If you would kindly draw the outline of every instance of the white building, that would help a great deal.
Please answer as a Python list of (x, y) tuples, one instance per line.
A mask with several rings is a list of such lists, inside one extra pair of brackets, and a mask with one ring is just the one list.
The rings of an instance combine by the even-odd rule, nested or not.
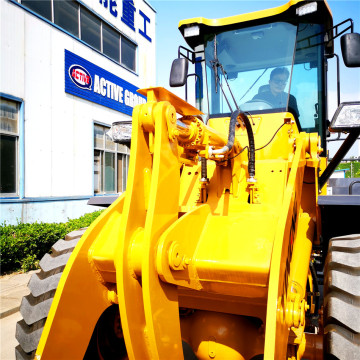
[(112, 123), (118, 121), (130, 121), (133, 107), (146, 100), (136, 93), (136, 89), (155, 86), (155, 11), (146, 0), (34, 0), (1, 0), (1, 71), (0, 75), (1, 109), (1, 146), (0, 221), (9, 223), (42, 221), (47, 222), (60, 222), (97, 209), (87, 204), (88, 199), (95, 195), (105, 195), (121, 193), (125, 189), (129, 149), (127, 145), (115, 145), (105, 134)]

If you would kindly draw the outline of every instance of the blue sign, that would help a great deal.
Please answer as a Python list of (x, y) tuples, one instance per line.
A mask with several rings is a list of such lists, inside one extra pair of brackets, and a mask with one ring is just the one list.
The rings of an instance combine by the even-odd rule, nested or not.
[(139, 12), (140, 16), (142, 16), (144, 20), (144, 30), (139, 29), (139, 33), (150, 42), (152, 42), (152, 40), (148, 35), (146, 31), (147, 30), (146, 25), (147, 21), (150, 25), (150, 20), (140, 9)]
[(137, 93), (137, 87), (115, 75), (103, 69), (73, 53), (65, 49), (65, 92), (121, 112), (131, 116), (134, 106), (141, 104), (146, 102), (146, 97)]
[(133, 0), (123, 0), (123, 10), (121, 20), (123, 22), (134, 31), (135, 31), (135, 26), (134, 28), (135, 23), (134, 18), (135, 20), (135, 16), (136, 8), (135, 8)]
[[(109, 6), (110, 13), (115, 17), (117, 17), (118, 13), (116, 7), (117, 7), (117, 3), (116, 0), (109, 0), (110, 3)], [(108, 0), (104, 0), (104, 3), (103, 2), (103, 0), (99, 0), (100, 4), (103, 4), (105, 8), (109, 7), (108, 6)]]
[[(122, 0), (122, 12), (121, 21), (127, 25), (131, 29), (135, 32), (135, 15), (136, 9), (134, 4), (134, 0)], [(118, 15), (117, 6), (117, 0), (99, 0), (99, 3), (105, 7), (103, 8), (109, 8), (110, 12), (116, 19)], [(146, 24), (151, 22), (149, 17), (139, 9), (139, 14), (144, 20), (143, 26), (143, 30), (139, 28), (138, 31), (142, 36), (150, 42), (152, 42), (152, 40), (147, 32)]]

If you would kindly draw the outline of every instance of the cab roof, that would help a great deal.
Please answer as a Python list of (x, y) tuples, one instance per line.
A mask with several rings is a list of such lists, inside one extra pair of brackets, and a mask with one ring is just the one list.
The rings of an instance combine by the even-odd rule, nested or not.
[[(310, 3), (314, 3), (316, 1), (300, 0), (290, 0), (289, 2), (281, 6), (264, 10), (217, 19), (209, 19), (202, 17), (193, 18), (180, 21), (179, 25), (179, 29), (188, 45), (193, 49), (197, 46), (203, 43), (204, 35), (208, 33), (214, 33), (222, 31), (230, 30), (234, 28), (252, 26), (269, 22), (280, 21), (286, 21), (296, 23), (298, 23), (300, 18), (304, 21), (315, 23), (320, 23), (324, 24), (326, 30), (331, 29), (333, 25), (331, 11), (326, 0), (322, 1), (317, 1), (317, 11), (303, 16), (297, 16), (296, 9)], [(185, 29), (197, 25), (200, 27), (200, 35), (187, 37), (184, 36)], [(332, 53), (333, 49), (333, 44), (331, 41), (327, 46), (328, 51)]]

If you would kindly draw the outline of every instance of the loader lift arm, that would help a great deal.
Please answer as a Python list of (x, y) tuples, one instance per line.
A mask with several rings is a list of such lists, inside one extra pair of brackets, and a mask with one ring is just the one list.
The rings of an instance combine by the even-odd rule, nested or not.
[[(246, 285), (246, 275), (239, 272), (245, 254), (238, 253), (239, 263), (228, 275), (229, 285), (217, 276), (227, 268), (227, 259), (220, 255), (217, 266), (208, 266), (206, 259), (215, 256), (207, 253), (209, 243), (202, 241), (217, 222), (226, 217), (214, 214), (214, 204), (198, 203), (184, 214), (180, 211), (180, 162), (188, 163), (197, 168), (197, 155), (208, 154), (208, 146), (223, 147), (227, 141), (227, 135), (199, 123), (197, 110), (162, 88), (145, 89), (149, 102), (134, 109), (129, 185), (126, 194), (116, 201), (103, 216), (92, 225), (82, 238), (82, 242), (66, 269), (66, 276), (77, 283), (84, 258), (88, 258), (87, 280), (100, 290), (92, 301), (103, 302), (100, 312), (112, 304), (118, 304), (127, 352), (130, 359), (146, 359), (183, 358), (182, 339), (198, 343), (197, 356), (202, 360), (207, 342), (207, 333), (192, 334), (187, 324), (192, 323), (194, 328), (198, 322), (213, 318), (227, 328), (236, 323), (238, 333), (233, 340), (227, 337), (217, 340), (217, 353), (219, 357), (244, 353), (248, 359), (263, 352), (266, 359), (286, 355), (289, 337), (288, 328), (298, 329), (294, 341), (294, 351), (304, 351), (304, 313), (306, 309), (304, 275), (297, 271), (292, 259), (302, 264), (309, 261), (308, 245), (304, 251), (304, 243), (312, 244), (314, 231), (308, 230), (312, 208), (303, 203), (301, 188), (306, 164), (314, 175), (319, 162), (318, 136), (303, 134), (296, 135), (296, 152), (279, 168), (290, 172), (280, 170), (279, 174), (287, 183), (272, 245), (270, 238), (264, 242), (266, 252), (247, 271), (259, 274), (253, 285)], [(78, 296), (77, 305), (81, 304), (82, 285), (75, 290), (64, 277), (61, 282), (48, 318), (37, 352), (42, 359), (51, 358), (53, 351), (58, 351), (56, 333), (66, 323), (82, 323), (82, 327), (94, 328), (94, 323), (79, 317), (77, 306), (71, 305), (74, 310), (65, 316), (67, 301), (74, 301)], [(221, 288), (225, 298), (215, 298), (193, 317), (180, 320), (179, 306), (194, 304), (194, 289), (200, 296), (213, 297)], [(226, 162), (221, 158), (214, 160), (219, 164), (211, 170), (213, 179), (220, 179), (219, 186), (234, 189), (231, 185), (235, 180), (227, 177), (234, 161), (241, 163), (247, 158), (239, 156)], [(263, 320), (267, 327), (277, 331), (268, 331), (265, 340), (265, 354), (255, 323), (251, 324), (241, 315), (248, 313)], [(79, 341), (78, 355), (69, 347), (61, 350), (63, 357), (81, 358), (80, 354), (85, 352), (91, 333), (77, 333)], [(217, 312), (227, 303), (231, 306), (234, 300), (239, 304), (238, 315), (222, 315)], [(259, 213), (254, 218), (245, 216), (244, 220), (254, 222), (263, 217), (261, 204), (255, 201), (247, 207)], [(246, 298), (237, 298), (242, 291), (255, 294), (258, 304), (251, 309)], [(245, 325), (251, 337), (243, 344), (237, 343)], [(222, 189), (216, 201), (221, 203), (229, 197), (228, 190)], [(245, 247), (246, 243), (240, 243), (232, 236), (227, 247)], [(295, 120), (287, 121), (281, 130), (286, 134), (295, 125)], [(176, 125), (176, 112), (180, 114), (188, 128)], [(73, 330), (64, 335), (63, 343), (71, 342), (74, 335)], [(246, 254), (254, 258), (260, 254), (250, 245)], [(243, 146), (237, 138), (233, 150), (240, 153)], [(260, 161), (259, 180), (270, 170), (263, 169)], [(226, 232), (233, 228), (231, 221), (223, 228)], [(244, 186), (249, 186), (245, 167)], [(269, 214), (268, 227), (274, 216)], [(246, 130), (238, 128), (244, 135)], [(211, 243), (217, 248), (221, 244)], [(100, 316), (96, 313), (92, 321)], [(210, 190), (214, 196), (214, 187)]]

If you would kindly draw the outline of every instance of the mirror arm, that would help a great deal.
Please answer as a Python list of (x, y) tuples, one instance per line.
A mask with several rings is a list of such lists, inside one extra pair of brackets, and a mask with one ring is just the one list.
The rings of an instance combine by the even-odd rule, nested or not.
[[(196, 62), (195, 61), (195, 52), (182, 46), (179, 46), (178, 49), (178, 58), (182, 57), (181, 56), (185, 58), (192, 63)], [(185, 50), (186, 51), (186, 55), (181, 52), (181, 50)]]
[(340, 73), (339, 56), (335, 53), (328, 55), (324, 55), (329, 59), (335, 57), (336, 57), (337, 69), (337, 105), (339, 108), (340, 102)]
[[(350, 18), (347, 19), (341, 22), (326, 31), (329, 32), (335, 29), (335, 36), (330, 39), (329, 39), (325, 42), (329, 42), (334, 40), (345, 32), (350, 29), (350, 32), (353, 33), (354, 31), (354, 27), (353, 20)], [(338, 28), (342, 25), (346, 23), (346, 22), (350, 22), (350, 25), (343, 30), (339, 33), (338, 32)]]
[[(310, 36), (301, 40), (301, 42), (303, 42), (307, 41), (307, 45), (297, 48), (297, 50), (302, 50), (318, 46), (327, 44), (331, 42), (344, 33), (350, 29), (353, 34), (354, 30), (353, 20), (350, 18), (328, 29), (316, 34)], [(325, 39), (324, 41), (319, 43), (311, 44), (311, 39), (313, 39), (317, 37), (323, 34), (325, 35)], [(340, 32), (339, 34), (338, 31), (338, 27), (349, 21), (351, 24)], [(335, 30), (335, 36), (334, 36), (330, 38), (329, 34), (330, 34), (332, 30)]]
[[(193, 64), (200, 61), (196, 61), (196, 54), (204, 53), (204, 51), (203, 50), (199, 51), (193, 51), (184, 47), (180, 45), (178, 48), (178, 58), (183, 57), (185, 58)], [(186, 52), (186, 54), (182, 53), (181, 50), (185, 50)], [(203, 58), (200, 62), (205, 61)]]
[[(195, 76), (197, 78), (199, 85), (199, 94), (201, 90), (201, 79), (199, 75), (195, 73), (194, 73), (192, 74), (187, 75), (187, 79), (188, 78), (191, 76)], [(185, 87), (185, 100), (187, 103), (187, 82), (186, 80)]]

